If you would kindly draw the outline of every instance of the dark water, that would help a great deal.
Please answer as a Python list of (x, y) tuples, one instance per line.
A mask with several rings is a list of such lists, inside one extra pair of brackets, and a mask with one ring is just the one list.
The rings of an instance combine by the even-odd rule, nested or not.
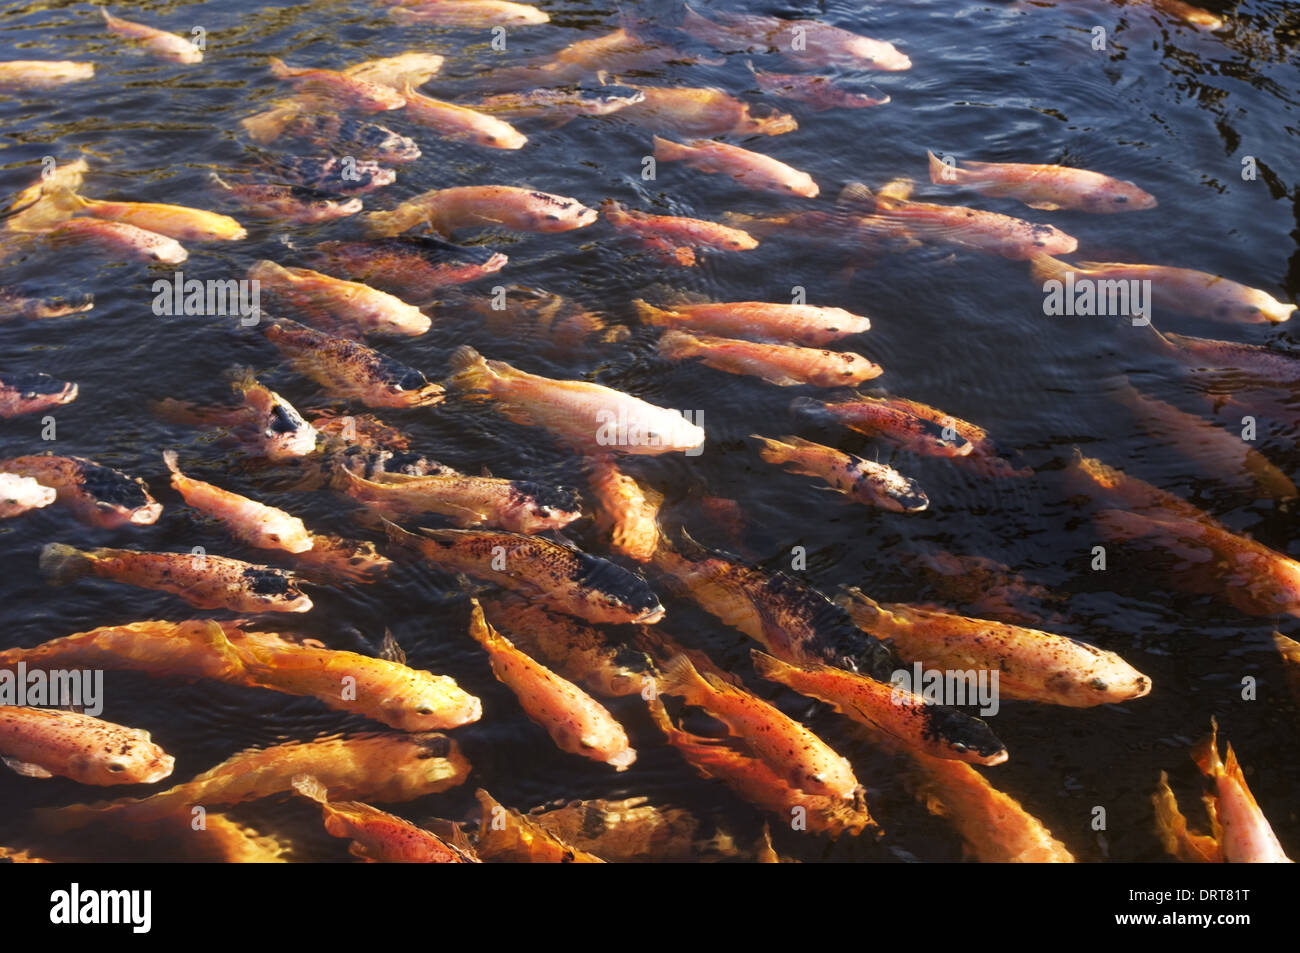
[[(793, 430), (787, 404), (800, 392), (653, 357), (654, 334), (636, 328), (627, 342), (545, 359), (527, 335), (493, 336), (464, 321), (438, 319), (430, 335), (377, 346), (439, 378), (452, 348), (464, 342), (535, 373), (602, 381), (664, 406), (702, 411), (709, 440), (703, 456), (632, 460), (628, 469), (666, 494), (668, 510), (702, 492), (740, 501), (749, 523), (744, 545), (760, 558), (784, 565), (793, 546), (808, 547), (807, 581), (827, 591), (846, 583), (899, 602), (934, 597), (903, 566), (905, 555), (941, 549), (995, 559), (1065, 597), (1054, 630), (1115, 651), (1155, 682), (1148, 698), (1085, 711), (1007, 702), (992, 722), (1012, 758), (987, 773), (1084, 860), (1162, 861), (1148, 799), (1163, 769), (1199, 822), (1190, 747), (1216, 715), (1285, 847), (1300, 851), (1295, 720), (1271, 638), (1274, 623), (1169, 591), (1134, 558), (1101, 575), (1088, 569), (1094, 530), (1056, 478), (1075, 447), (1198, 503), (1241, 532), (1295, 555), (1296, 514), (1243, 496), (1143, 434), (1109, 394), (1126, 371), (1151, 393), (1195, 413), (1210, 413), (1192, 376), (1155, 350), (1150, 331), (1105, 318), (1047, 318), (1025, 263), (929, 248), (847, 273), (841, 258), (795, 239), (773, 238), (751, 253), (709, 256), (697, 270), (656, 268), (601, 223), (558, 236), (488, 236), (511, 259), (500, 280), (548, 288), (635, 327), (631, 300), (673, 287), (724, 300), (784, 300), (801, 284), (810, 300), (870, 315), (872, 331), (847, 343), (887, 369), (875, 384), (981, 424), (1041, 472), (1032, 480), (995, 481), (851, 436), (823, 434), (843, 449), (890, 463), (923, 483), (930, 510), (905, 517), (853, 505), (760, 462), (745, 435)], [(913, 58), (910, 72), (840, 76), (887, 91), (894, 101), (877, 109), (812, 113), (793, 103), (798, 132), (744, 143), (809, 172), (821, 184), (824, 208), (845, 182), (916, 178), (921, 194), (1054, 224), (1080, 239), (1080, 258), (1167, 264), (1214, 271), (1292, 302), (1300, 290), (1297, 11), (1279, 2), (1209, 3), (1229, 24), (1212, 35), (1141, 7), (1073, 0), (1057, 5), (956, 2), (863, 3), (855, 1), (743, 7), (749, 11), (824, 19), (894, 43)], [(164, 65), (106, 35), (87, 4), (7, 2), (0, 14), (0, 59), (93, 59), (95, 80), (0, 100), (0, 191), (14, 192), (33, 181), (43, 156), (89, 159), (86, 195), (214, 207), (204, 179), (251, 165), (237, 122), (285, 92), (267, 72), (266, 57), (331, 68), (416, 48), (445, 54), (448, 66), (425, 90), (448, 99), (492, 91), (492, 72), (615, 28), (610, 4), (545, 2), (551, 24), (510, 30), (506, 52), (492, 51), (485, 31), (397, 27), (365, 3), (263, 4), (218, 0), (204, 4), (119, 4), (114, 11), (181, 33), (204, 26), (210, 49), (199, 67)], [(156, 525), (135, 531), (88, 531), (57, 506), (0, 525), (0, 646), (27, 645), (99, 625), (188, 615), (175, 598), (99, 581), (49, 589), (36, 569), (45, 542), (206, 550), (258, 560), (184, 507), (168, 487), (160, 452), (176, 447), (188, 472), (298, 514), (314, 530), (360, 535), (349, 505), (325, 492), (296, 492), (224, 444), (153, 418), (146, 403), (164, 397), (211, 402), (225, 399), (224, 371), (246, 363), (300, 408), (330, 404), (259, 336), (222, 318), (156, 318), (150, 284), (173, 271), (62, 253), (9, 263), (2, 281), (51, 294), (94, 291), (97, 308), (83, 317), (0, 326), (0, 358), (6, 371), (41, 371), (80, 383), (80, 400), (57, 411), (57, 441), (42, 442), (38, 415), (2, 424), (0, 452), (81, 454), (145, 477), (167, 510)], [(650, 796), (752, 837), (762, 818), (719, 784), (698, 780), (631, 702), (610, 707), (625, 720), (641, 758), (623, 775), (557, 751), (492, 676), (442, 578), (405, 568), (381, 586), (311, 590), (318, 607), (300, 626), (333, 647), (360, 649), (390, 627), (416, 665), (449, 674), (485, 701), (483, 721), (454, 732), (475, 768), (464, 787), (397, 808), (408, 817), (466, 817), (477, 785), (521, 810), (555, 798)], [(443, 142), (394, 113), (379, 120), (418, 139), (425, 155), (366, 205), (381, 209), (427, 189), (465, 184), (525, 184), (594, 204), (609, 196), (642, 208), (705, 217), (776, 210), (780, 202), (681, 167), (663, 166), (656, 182), (639, 177), (651, 132), (610, 116), (556, 128), (520, 121), (530, 143), (514, 153)], [(147, 729), (176, 758), (179, 782), (246, 747), (368, 726), (308, 700), (212, 684), (184, 685), (109, 672), (104, 718)], [(959, 839), (910, 799), (897, 762), (866, 744), (837, 716), (759, 686), (851, 758), (886, 834), (878, 843), (827, 840), (777, 829), (777, 849), (801, 859), (959, 860)], [(1044, 211), (927, 185), (925, 149), (989, 161), (1060, 162), (1131, 179), (1160, 199), (1158, 209), (1114, 217)], [(541, 432), (511, 425), (487, 409), (450, 402), (436, 409), (379, 413), (428, 454), (462, 470), (578, 484), (578, 459)], [(359, 226), (347, 221), (323, 227), (250, 226), (247, 242), (188, 246), (187, 277), (234, 278), (261, 256), (288, 263), (319, 239), (349, 237)], [(0, 844), (21, 841), (29, 807), (101, 797), (66, 780), (33, 781), (0, 773)], [(346, 844), (321, 834), (314, 809), (268, 801), (238, 809), (237, 816), (294, 838), (301, 859), (342, 859)], [(686, 604), (669, 600), (665, 629), (729, 667), (741, 667), (750, 644)], [(649, 81), (713, 86), (761, 102), (741, 54), (718, 66), (668, 65)], [(1288, 327), (1232, 326), (1169, 316), (1161, 328), (1291, 347)], [(1295, 480), (1300, 462), (1293, 417), (1261, 416), (1260, 448)], [(1242, 677), (1258, 679), (1259, 701), (1241, 700)], [(1093, 26), (1107, 28), (1108, 50), (1090, 48)], [(722, 545), (714, 528), (695, 521), (694, 536)], [(136, 844), (117, 856), (150, 857), (158, 845)], [(76, 852), (94, 852), (98, 832), (78, 836)], [(1259, 178), (1241, 179), (1245, 155), (1257, 158)], [(1094, 807), (1106, 808), (1107, 831), (1091, 829)]]

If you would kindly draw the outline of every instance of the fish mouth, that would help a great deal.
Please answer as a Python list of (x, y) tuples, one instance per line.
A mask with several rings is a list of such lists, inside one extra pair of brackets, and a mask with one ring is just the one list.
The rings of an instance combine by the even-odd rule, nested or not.
[(628, 747), (606, 759), (606, 763), (614, 767), (618, 771), (625, 771), (636, 761), (637, 753), (635, 749)]
[(662, 605), (658, 605), (653, 608), (645, 611), (632, 620), (632, 624), (652, 624), (661, 620), (666, 614), (666, 610)]
[(155, 783), (168, 777), (173, 773), (175, 762), (174, 756), (169, 755), (163, 755), (156, 759), (148, 772), (139, 779), (139, 783)]
[(136, 509), (130, 515), (128, 522), (135, 525), (150, 525), (156, 522), (162, 513), (163, 508), (161, 504), (157, 503), (153, 503)]

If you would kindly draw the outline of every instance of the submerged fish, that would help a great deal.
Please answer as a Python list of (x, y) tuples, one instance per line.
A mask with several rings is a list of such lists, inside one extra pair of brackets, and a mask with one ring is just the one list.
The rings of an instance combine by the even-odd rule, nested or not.
[(90, 165), (83, 157), (70, 162), (57, 164), (47, 170), (43, 168), (40, 177), (31, 185), (18, 194), (0, 216), (7, 232), (40, 232), (68, 218), (74, 213), (66, 201), (66, 194), (79, 190)]
[(52, 228), (47, 234), (56, 247), (66, 244), (88, 245), (110, 256), (168, 264), (178, 264), (188, 259), (188, 252), (180, 243), (170, 237), (122, 222), (82, 218), (71, 218)]
[(620, 118), (658, 132), (669, 132), (684, 136), (709, 137), (727, 134), (738, 135), (779, 135), (797, 130), (799, 124), (791, 115), (769, 109), (769, 114), (755, 115), (748, 104), (719, 89), (710, 87), (670, 87), (627, 84), (644, 94), (641, 101), (627, 106), (619, 112)]
[(839, 65), (848, 67), (894, 71), (908, 70), (911, 65), (910, 59), (891, 44), (860, 35), (817, 20), (796, 19), (712, 10), (710, 19), (700, 15), (687, 4), (682, 27), (725, 51), (779, 52), (791, 63), (803, 63), (812, 59), (819, 65)]
[(1280, 302), (1267, 293), (1207, 272), (1164, 266), (1106, 262), (1063, 263), (1047, 255), (1032, 258), (1031, 271), (1036, 281), (1051, 281), (1092, 282), (1100, 301), (1110, 288), (1121, 289), (1127, 301), (1127, 290), (1134, 282), (1150, 282), (1150, 298), (1147, 308), (1173, 311), (1198, 317), (1252, 324), (1279, 323), (1289, 320), (1297, 305)]
[(393, 88), (366, 79), (327, 69), (293, 69), (276, 57), (270, 57), (271, 74), (278, 79), (289, 81), (299, 88), (315, 94), (328, 97), (340, 108), (354, 108), (368, 113), (400, 109), (407, 104), (405, 98)]
[(442, 137), (455, 141), (463, 141), (486, 147), (507, 150), (520, 150), (527, 142), (527, 137), (503, 120), (468, 107), (432, 98), (417, 92), (408, 82), (402, 91), (406, 101), (404, 116), (408, 121), (432, 130)]
[(1066, 209), (1097, 213), (1114, 213), (1149, 209), (1157, 206), (1156, 199), (1132, 183), (1087, 170), (1055, 165), (1008, 163), (965, 162), (961, 168), (941, 160), (932, 153), (928, 153), (930, 179), (933, 184), (962, 186), (987, 196), (1015, 198), (1032, 208), (1043, 210)]
[(296, 775), (291, 782), (294, 791), (321, 806), (326, 831), (333, 836), (352, 840), (348, 852), (366, 862), (399, 863), (454, 863), (477, 862), (476, 858), (448, 844), (434, 834), (404, 819), (359, 801), (331, 801), (326, 786), (312, 775)]
[(691, 451), (704, 446), (705, 432), (683, 415), (600, 384), (583, 381), (556, 380), (523, 372), (502, 361), (488, 361), (469, 346), (461, 346), (451, 357), (452, 374), (447, 383), (468, 398), (491, 401), (501, 413), (517, 423), (545, 428), (559, 439), (582, 452), (648, 454)]
[(753, 435), (762, 444), (760, 455), (764, 461), (785, 467), (791, 472), (820, 479), (838, 492), (857, 502), (895, 512), (911, 513), (926, 510), (930, 502), (918, 483), (888, 466), (872, 462), (796, 436), (786, 436), (779, 440)]
[(217, 555), (139, 551), (105, 548), (82, 551), (60, 543), (50, 543), (41, 551), (40, 568), (53, 585), (59, 585), (90, 575), (143, 588), (173, 593), (191, 605), (209, 609), (223, 608), (238, 612), (306, 612), (312, 608), (312, 601), (297, 588), (295, 576), (286, 571)]
[(594, 222), (599, 214), (574, 199), (514, 186), (464, 186), (429, 191), (408, 200), (390, 211), (367, 213), (366, 230), (371, 237), (394, 236), (422, 224), (445, 236), (464, 228), (503, 228), (515, 231), (550, 233), (582, 228)]
[(483, 810), (478, 832), (477, 853), (481, 859), (504, 862), (545, 863), (605, 863), (601, 858), (572, 846), (531, 818), (513, 809), (506, 809), (482, 788), (475, 795)]
[(628, 333), (625, 326), (609, 324), (600, 313), (588, 309), (579, 302), (542, 290), (516, 285), (503, 286), (504, 301), (480, 294), (456, 298), (446, 303), (446, 310), (439, 309), (439, 320), (456, 316), (471, 318), (486, 331), (494, 335), (516, 339), (524, 336), (545, 356), (565, 357), (596, 339), (605, 342), (623, 339)]
[(94, 308), (94, 295), (83, 295), (76, 298), (44, 298), (30, 297), (15, 289), (0, 287), (0, 323), (14, 318), (35, 319), (47, 319), (87, 312)]
[(0, 90), (39, 90), (52, 89), (69, 83), (88, 80), (94, 77), (94, 64), (89, 62), (12, 60), (0, 62)]
[(234, 219), (219, 213), (182, 206), (152, 203), (100, 201), (87, 199), (77, 194), (67, 196), (77, 209), (97, 219), (125, 224), (174, 239), (191, 241), (238, 240), (247, 237), (246, 230)]
[(15, 517), (30, 510), (45, 507), (54, 502), (58, 492), (53, 488), (42, 485), (33, 478), (5, 472), (0, 467), (0, 519)]
[(535, 6), (506, 0), (398, 0), (399, 4), (388, 11), (388, 15), (398, 23), (404, 25), (429, 24), (443, 26), (491, 29), (495, 27), (533, 25), (550, 22), (548, 14)]
[(154, 783), (169, 776), (174, 768), (174, 758), (150, 740), (150, 732), (125, 727), (77, 712), (20, 706), (0, 705), (0, 759), (10, 770), (29, 778), (67, 777), (80, 783), (100, 786)]
[(287, 357), (298, 372), (310, 378), (332, 395), (357, 400), (369, 407), (420, 407), (440, 403), (444, 398), (443, 388), (431, 382), (419, 371), (408, 367), (356, 341), (331, 335), (285, 320), (280, 320), (266, 329), (266, 337)]
[(534, 598), (539, 605), (595, 623), (656, 623), (666, 612), (644, 578), (609, 561), (539, 536), (485, 530), (421, 529), (420, 535), (408, 533), (391, 523), (385, 523), (389, 539), (395, 546), (417, 554), (436, 568), (461, 573)]
[(57, 491), (59, 502), (70, 509), (79, 520), (93, 526), (109, 529), (130, 525), (140, 526), (155, 523), (162, 513), (162, 506), (150, 496), (143, 480), (84, 458), (40, 455), (11, 458), (0, 460), (0, 471), (32, 478)]
[(71, 382), (61, 381), (43, 373), (12, 374), (0, 373), (0, 419), (9, 419), (23, 414), (36, 413), (73, 402), (78, 396), (78, 384)]
[(1257, 380), (1274, 387), (1290, 387), (1300, 383), (1300, 357), (1259, 345), (1202, 338), (1156, 331), (1157, 336), (1171, 354), (1198, 371), (1208, 371), (1234, 374)]
[(256, 441), (261, 452), (270, 460), (276, 462), (303, 457), (312, 453), (317, 446), (318, 433), (291, 404), (275, 392), (258, 383), (249, 370), (232, 380), (232, 388), (242, 395), (245, 409), (252, 414), (252, 422), (256, 429)]
[(697, 860), (717, 853), (718, 849), (705, 838), (704, 823), (687, 809), (651, 805), (649, 797), (638, 796), (617, 800), (598, 799), (570, 801), (559, 805), (549, 804), (535, 808), (526, 815), (528, 819), (574, 847), (591, 851), (611, 862), (634, 862), (652, 859), (659, 862)]
[(768, 94), (810, 105), (816, 112), (834, 108), (868, 108), (889, 103), (892, 97), (878, 93), (872, 95), (846, 90), (830, 77), (797, 73), (787, 74), (757, 70), (750, 61), (749, 67), (760, 89)]
[(674, 304), (664, 308), (656, 307), (636, 298), (633, 303), (642, 321), (655, 326), (690, 329), (732, 338), (758, 338), (776, 341), (792, 341), (799, 344), (820, 347), (842, 338), (867, 331), (871, 327), (869, 318), (835, 307), (758, 302), (715, 302)]
[(182, 813), (188, 818), (192, 805), (232, 805), (291, 791), (293, 778), (304, 773), (315, 776), (327, 789), (329, 798), (387, 802), (407, 801), (456, 786), (468, 777), (470, 766), (453, 740), (440, 733), (379, 732), (317, 738), (243, 750), (189, 781), (143, 799), (127, 798), (93, 804), (40, 809), (36, 821), (43, 830), (58, 832), (74, 830), (103, 819), (131, 825), (169, 818)]
[(643, 563), (651, 559), (659, 543), (658, 513), (663, 501), (662, 493), (644, 488), (633, 478), (620, 470), (612, 455), (600, 455), (588, 458), (587, 465), (589, 484), (593, 492), (596, 525), (599, 532), (607, 536), (610, 547), (615, 553)]
[(659, 354), (669, 360), (698, 359), (706, 366), (729, 373), (756, 376), (778, 386), (811, 385), (821, 387), (852, 386), (880, 375), (884, 370), (860, 354), (698, 335), (669, 329), (661, 336), (658, 345)]
[(300, 553), (312, 548), (312, 539), (302, 520), (283, 511), (205, 482), (193, 479), (180, 472), (175, 451), (165, 451), (163, 457), (171, 475), (171, 484), (190, 506), (222, 523), (233, 537), (256, 548), (281, 550), (291, 553)]
[(999, 697), (1075, 707), (1089, 707), (1143, 697), (1151, 691), (1151, 681), (1115, 654), (1075, 640), (1039, 630), (912, 605), (877, 603), (855, 588), (850, 588), (841, 602), (859, 627), (880, 639), (888, 639), (894, 651), (907, 663), (921, 662), (926, 668), (959, 671), (997, 671)]
[(928, 417), (915, 414), (905, 407), (886, 399), (857, 395), (847, 401), (825, 402), (807, 397), (796, 398), (790, 409), (797, 413), (805, 413), (817, 419), (828, 419), (861, 433), (879, 437), (919, 455), (949, 458), (965, 456), (972, 453), (974, 445), (951, 428), (945, 428)]
[(485, 97), (474, 107), (483, 112), (544, 118), (556, 125), (561, 125), (579, 116), (606, 116), (645, 99), (645, 94), (641, 90), (621, 85), (599, 85), (562, 88), (539, 88), (521, 92), (502, 93)]
[(312, 322), (325, 324), (328, 330), (346, 329), (366, 333), (417, 337), (431, 328), (432, 320), (418, 308), (388, 293), (359, 282), (344, 280), (304, 268), (286, 268), (268, 260), (261, 260), (249, 268), (248, 278), (257, 282), (276, 299), (300, 312)]
[(601, 205), (607, 221), (617, 230), (632, 235), (665, 258), (687, 267), (695, 265), (694, 247), (721, 251), (741, 251), (755, 249), (759, 243), (753, 236), (742, 230), (709, 221), (684, 217), (657, 215), (627, 208), (609, 198)]
[(636, 751), (630, 745), (622, 725), (598, 702), (577, 686), (558, 675), (517, 648), (489, 624), (477, 599), (472, 599), (470, 634), (487, 652), (494, 675), (513, 692), (530, 719), (545, 729), (560, 750), (613, 766), (617, 772), (627, 770), (636, 759)]
[(678, 143), (655, 136), (653, 142), (655, 160), (661, 162), (681, 161), (704, 172), (728, 175), (744, 186), (751, 189), (814, 198), (819, 194), (819, 188), (809, 175), (770, 157), (738, 147), (705, 139), (697, 139), (685, 144)]
[(267, 160), (268, 167), (274, 172), (303, 186), (344, 195), (361, 195), (392, 184), (396, 179), (396, 172), (373, 161), (356, 159), (347, 156), (339, 157), (282, 156)]
[(407, 301), (421, 304), (432, 301), (443, 288), (476, 280), (499, 271), (508, 261), (506, 255), (477, 246), (455, 245), (430, 236), (402, 236), (357, 242), (327, 241), (314, 246), (308, 254), (313, 264), (391, 293)]
[(185, 64), (193, 64), (203, 61), (203, 54), (200, 48), (192, 42), (177, 35), (142, 24), (118, 18), (110, 14), (106, 8), (100, 7), (101, 12), (108, 30), (118, 35), (141, 43), (150, 53), (170, 61)]
[(343, 69), (344, 74), (359, 79), (392, 87), (399, 90), (409, 82), (414, 88), (422, 85), (440, 72), (445, 62), (445, 56), (416, 50), (387, 57), (367, 60)]
[(309, 99), (296, 98), (278, 104), (265, 111), (241, 120), (241, 124), (254, 142), (265, 145), (282, 137), (311, 145), (314, 150), (376, 163), (401, 164), (415, 161), (423, 154), (415, 141), (382, 125), (338, 114)]
[(213, 172), (209, 178), (224, 194), (246, 211), (257, 216), (288, 221), (300, 224), (318, 224), (359, 213), (363, 207), (362, 200), (306, 187), (277, 184), (227, 183)]

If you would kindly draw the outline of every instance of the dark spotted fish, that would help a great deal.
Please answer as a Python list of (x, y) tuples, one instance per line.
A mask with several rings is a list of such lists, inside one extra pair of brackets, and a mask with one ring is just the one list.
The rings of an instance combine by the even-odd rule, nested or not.
[(362, 201), (354, 196), (350, 198), (313, 188), (281, 184), (227, 183), (214, 173), (209, 178), (229, 198), (247, 212), (260, 217), (283, 220), (301, 224), (313, 224), (332, 220), (358, 213), (363, 209)]
[(70, 403), (76, 399), (78, 392), (77, 384), (58, 380), (44, 373), (29, 373), (25, 374), (0, 374), (0, 418), (10, 418), (24, 414), (34, 413)]
[(58, 502), (70, 509), (78, 519), (90, 525), (105, 528), (115, 528), (127, 525), (146, 525), (154, 523), (162, 513), (162, 506), (149, 495), (144, 481), (84, 458), (34, 455), (18, 457), (0, 461), (0, 471), (33, 478), (58, 491)]
[(373, 161), (357, 159), (353, 157), (315, 157), (289, 156), (276, 158), (269, 161), (269, 166), (278, 173), (298, 184), (328, 192), (350, 195), (364, 194), (391, 184), (396, 180), (396, 172)]
[(310, 263), (326, 272), (341, 275), (393, 294), (411, 303), (424, 303), (432, 300), (442, 288), (476, 280), (500, 270), (507, 262), (507, 256), (482, 247), (457, 245), (429, 236), (397, 236), (357, 242), (328, 241), (315, 246), (308, 255)]
[(382, 163), (399, 164), (413, 162), (421, 156), (421, 150), (415, 141), (382, 125), (336, 114), (322, 113), (300, 113), (288, 121), (283, 128), (282, 136), (305, 142), (331, 154)]

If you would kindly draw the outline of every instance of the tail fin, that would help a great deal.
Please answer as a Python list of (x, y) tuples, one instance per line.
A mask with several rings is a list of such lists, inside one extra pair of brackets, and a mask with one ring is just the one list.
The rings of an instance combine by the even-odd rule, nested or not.
[(784, 682), (783, 676), (787, 675), (795, 667), (757, 649), (751, 649), (751, 658), (755, 673), (764, 679), (779, 682)]
[(668, 330), (659, 338), (658, 349), (660, 355), (669, 360), (681, 360), (698, 355), (701, 351), (699, 339), (690, 334), (675, 330)]
[(842, 189), (836, 201), (837, 206), (863, 209), (869, 211), (874, 211), (877, 204), (876, 196), (865, 184), (858, 182), (850, 182)]
[(100, 10), (107, 27), (112, 28), (116, 26), (120, 23), (119, 19), (111, 15), (107, 8), (101, 5)]
[(297, 71), (292, 69), (283, 61), (276, 57), (269, 57), (270, 68), (273, 76), (279, 79), (285, 79), (294, 75)]
[(455, 388), (465, 391), (484, 391), (495, 374), (482, 355), (469, 345), (462, 345), (454, 351), (449, 360), (452, 373), (446, 383)]
[(668, 162), (684, 160), (689, 158), (693, 151), (689, 146), (662, 138), (656, 135), (653, 139), (654, 155), (655, 160), (661, 162)]
[(307, 774), (299, 774), (292, 777), (291, 785), (295, 792), (309, 799), (321, 804), (328, 804), (328, 792), (326, 786), (315, 777)]
[(955, 184), (957, 180), (956, 174), (957, 170), (955, 164), (949, 164), (938, 158), (933, 152), (927, 151), (929, 166), (930, 181), (935, 184), (944, 184), (948, 185)]
[(675, 323), (673, 319), (675, 312), (654, 306), (641, 299), (634, 299), (633, 303), (639, 317), (644, 323), (654, 326), (669, 326)]
[(1035, 255), (1030, 260), (1031, 275), (1035, 280), (1044, 282), (1050, 280), (1063, 280), (1065, 274), (1074, 267), (1049, 255)]
[(662, 668), (662, 674), (658, 681), (658, 689), (661, 694), (679, 695), (684, 698), (691, 704), (700, 704), (703, 700), (714, 694), (714, 688), (696, 669), (689, 658), (684, 654), (679, 654), (670, 659)]
[(1216, 778), (1226, 773), (1225, 766), (1219, 755), (1217, 747), (1217, 720), (1211, 717), (1211, 733), (1200, 741), (1192, 750), (1192, 757), (1198, 767), (1206, 777)]
[(1152, 798), (1155, 811), (1156, 831), (1166, 852), (1185, 861), (1222, 862), (1221, 848), (1213, 836), (1192, 834), (1189, 830), (1186, 819), (1179, 809), (1176, 799), (1168, 783), (1167, 774), (1162, 771), (1157, 789)]
[(844, 608), (851, 611), (858, 609), (864, 611), (874, 617), (883, 615), (885, 611), (881, 605), (869, 597), (857, 587), (844, 587), (841, 593), (833, 601)]
[(164, 462), (168, 469), (174, 476), (183, 477), (178, 465), (178, 456), (175, 450), (168, 450), (163, 453)]
[(51, 585), (61, 585), (90, 574), (93, 570), (93, 558), (66, 544), (50, 543), (43, 548), (39, 558), (39, 568)]

